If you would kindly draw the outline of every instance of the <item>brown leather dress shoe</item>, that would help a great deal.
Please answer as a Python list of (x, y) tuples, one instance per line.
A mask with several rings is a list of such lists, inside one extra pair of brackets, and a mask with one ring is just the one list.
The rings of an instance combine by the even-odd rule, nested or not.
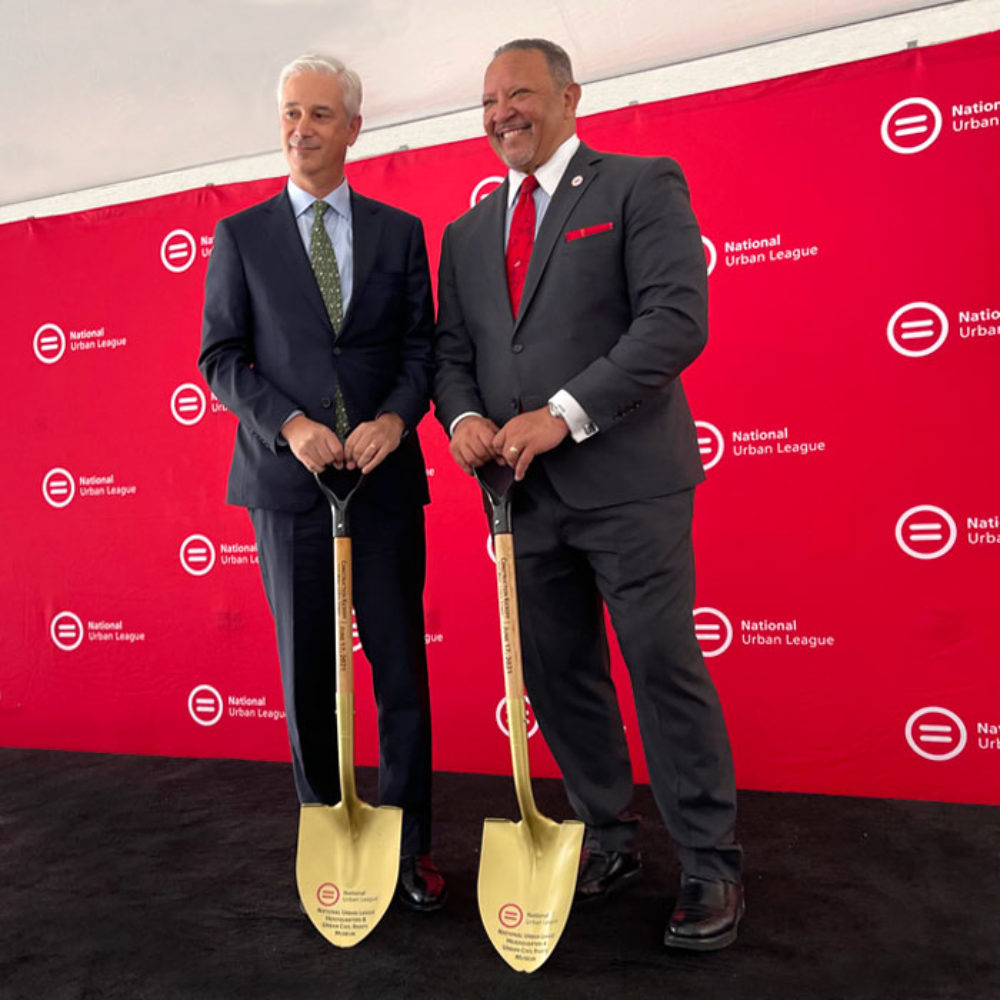
[(641, 872), (641, 858), (638, 853), (622, 852), (605, 852), (594, 849), (584, 849), (576, 889), (576, 899), (580, 902), (602, 899), (618, 891), (638, 878)]
[(677, 901), (665, 932), (664, 946), (691, 950), (708, 951), (722, 949), (735, 941), (739, 923), (745, 911), (744, 892), (741, 884), (718, 879), (705, 879), (693, 876), (683, 875)]
[(447, 894), (445, 880), (428, 854), (401, 856), (399, 875), (395, 895), (397, 900), (411, 909), (422, 912), (430, 912), (441, 908), (444, 904)]

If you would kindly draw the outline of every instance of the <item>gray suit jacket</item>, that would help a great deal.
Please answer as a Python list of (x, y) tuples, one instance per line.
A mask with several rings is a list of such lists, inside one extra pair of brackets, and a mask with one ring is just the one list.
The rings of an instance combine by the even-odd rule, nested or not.
[(439, 274), (439, 317), (436, 331), (434, 396), (437, 415), (446, 429), (458, 414), (472, 409), (501, 425), (521, 411), (539, 408), (561, 387), (570, 392), (596, 424), (600, 432), (578, 445), (569, 439), (539, 459), (564, 502), (583, 510), (676, 492), (704, 479), (694, 426), (679, 376), (705, 346), (707, 334), (707, 279), (704, 252), (682, 172), (675, 161), (602, 154), (581, 144), (554, 194), (536, 238), (518, 316), (512, 317), (506, 285), (503, 245), (507, 182), (445, 230)]

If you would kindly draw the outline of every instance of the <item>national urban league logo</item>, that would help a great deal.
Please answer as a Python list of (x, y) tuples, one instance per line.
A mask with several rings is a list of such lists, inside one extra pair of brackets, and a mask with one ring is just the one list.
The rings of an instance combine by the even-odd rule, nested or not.
[(509, 902), (502, 905), (498, 911), (497, 918), (500, 925), (509, 930), (515, 929), (523, 922), (524, 916), (523, 910), (515, 903)]
[[(498, 727), (506, 738), (510, 736), (507, 716), (506, 697), (502, 697), (496, 707), (495, 716)], [(527, 735), (529, 739), (538, 731), (538, 723), (531, 708), (530, 699), (526, 696), (524, 700), (525, 704), (525, 720)]]
[(471, 208), (490, 194), (503, 183), (504, 178), (500, 176), (489, 176), (480, 181), (472, 191), (469, 204)]
[(697, 432), (697, 443), (703, 467), (706, 471), (714, 467), (723, 458), (724, 448), (724, 439), (718, 428), (709, 422), (696, 420), (694, 424)]
[(945, 314), (938, 306), (926, 301), (917, 301), (906, 304), (895, 311), (887, 324), (886, 333), (890, 346), (902, 356), (915, 358), (924, 357), (936, 351), (946, 340), (949, 330), (948, 320)]
[(84, 635), (83, 623), (77, 615), (69, 611), (63, 611), (54, 616), (50, 624), (50, 637), (58, 649), (65, 651), (72, 651), (78, 648), (82, 642)]
[(212, 543), (205, 535), (193, 534), (184, 539), (179, 550), (179, 557), (182, 568), (191, 575), (198, 576), (203, 576), (210, 572), (215, 563), (216, 556), (215, 549)]
[(342, 896), (338, 886), (331, 882), (324, 882), (317, 888), (316, 897), (321, 906), (326, 907), (332, 907), (336, 906)]
[(199, 725), (207, 727), (213, 726), (219, 722), (223, 713), (223, 698), (216, 688), (207, 684), (201, 684), (192, 689), (188, 698), (188, 711), (192, 719)]
[(362, 646), (356, 615), (356, 611), (352, 606), (352, 650), (356, 653), (362, 650)]
[(160, 247), (160, 258), (163, 265), (169, 272), (178, 273), (186, 271), (193, 263), (197, 255), (197, 244), (192, 234), (184, 229), (174, 229), (163, 240)]
[(72, 475), (64, 468), (53, 468), (44, 476), (42, 484), (42, 491), (44, 499), (53, 507), (58, 508), (66, 507), (75, 497), (75, 482)]
[(716, 266), (718, 258), (716, 247), (712, 241), (707, 237), (703, 235), (701, 238), (706, 256), (707, 273), (710, 277)]
[(175, 420), (182, 425), (191, 426), (199, 422), (205, 414), (207, 406), (205, 394), (200, 387), (193, 383), (185, 383), (177, 387), (171, 397), (171, 412)]
[(910, 508), (900, 516), (895, 527), (895, 538), (902, 551), (915, 559), (926, 560), (936, 559), (946, 554), (955, 544), (957, 537), (957, 526), (950, 514), (941, 508), (933, 505), (919, 505)]
[(956, 757), (966, 746), (968, 737), (966, 727), (959, 716), (944, 707), (924, 707), (912, 714), (907, 721), (905, 728), (905, 734), (908, 745), (919, 756), (932, 761), (945, 761)]
[(62, 358), (66, 348), (66, 338), (62, 329), (54, 323), (46, 323), (39, 327), (34, 334), (33, 343), (33, 350), (37, 359), (44, 364), (54, 364)]
[(709, 658), (719, 656), (729, 648), (733, 638), (733, 629), (731, 623), (725, 614), (717, 609), (709, 607), (700, 607), (693, 610), (696, 637), (704, 657)]
[(942, 126), (942, 115), (937, 106), (931, 101), (921, 97), (911, 97), (896, 103), (883, 117), (881, 125), (881, 136), (884, 143), (891, 151), (905, 155), (918, 153), (928, 148), (939, 136)]

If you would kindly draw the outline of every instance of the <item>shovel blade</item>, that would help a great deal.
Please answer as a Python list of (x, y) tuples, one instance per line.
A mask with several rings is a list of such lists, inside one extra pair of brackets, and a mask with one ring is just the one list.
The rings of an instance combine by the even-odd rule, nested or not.
[(312, 924), (333, 945), (346, 948), (356, 945), (373, 930), (392, 901), (398, 877), (402, 819), (402, 809), (390, 806), (374, 807), (357, 801), (350, 810), (342, 801), (334, 806), (307, 803), (301, 807), (296, 865), (296, 877), (300, 900)]
[(516, 971), (531, 972), (539, 968), (553, 952), (567, 921), (574, 896), (585, 825), (578, 821), (555, 822), (539, 815), (531, 826), (524, 820), (487, 819), (484, 823), (478, 883), (478, 899), (481, 918), (488, 937), (500, 956)]

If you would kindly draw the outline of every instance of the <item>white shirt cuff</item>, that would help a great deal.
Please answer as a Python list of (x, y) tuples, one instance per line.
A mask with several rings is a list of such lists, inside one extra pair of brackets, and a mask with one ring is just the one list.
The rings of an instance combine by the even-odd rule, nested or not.
[(483, 416), (476, 411), (464, 411), (457, 416), (450, 424), (448, 433), (450, 439), (454, 434), (455, 430), (460, 421), (469, 416)]
[(557, 409), (569, 428), (573, 440), (578, 443), (583, 441), (597, 433), (598, 429), (589, 416), (572, 395), (565, 390), (559, 390), (548, 401), (553, 408)]

